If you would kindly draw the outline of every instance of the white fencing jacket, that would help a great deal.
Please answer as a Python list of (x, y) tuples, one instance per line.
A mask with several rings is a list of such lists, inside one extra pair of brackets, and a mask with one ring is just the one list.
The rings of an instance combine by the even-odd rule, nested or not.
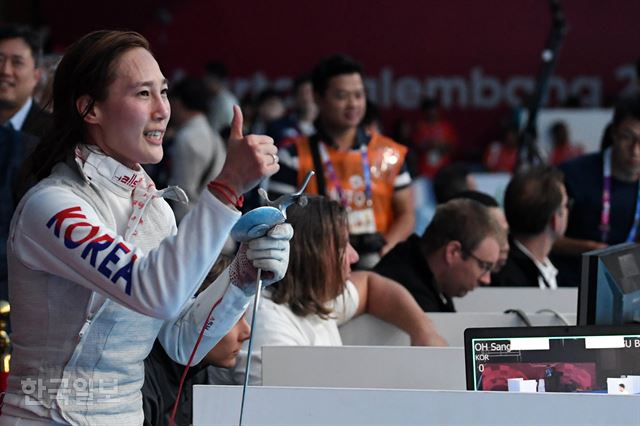
[(144, 379), (143, 362), (157, 336), (169, 355), (177, 362), (186, 364), (211, 306), (217, 304), (194, 361), (198, 362), (241, 317), (251, 299), (230, 283), (227, 270), (197, 298), (193, 296), (217, 258), (230, 231), (240, 215), (205, 190), (195, 208), (186, 216), (178, 229), (173, 215), (163, 196), (181, 194), (177, 188), (158, 191), (143, 170), (136, 171), (99, 152), (80, 146), (76, 151), (76, 162), (58, 164), (50, 176), (39, 183), (20, 201), (12, 221), (8, 246), (9, 286), (11, 303), (13, 353), (9, 385), (2, 410), (4, 414), (54, 422), (80, 424), (142, 424), (143, 416), (140, 390)]

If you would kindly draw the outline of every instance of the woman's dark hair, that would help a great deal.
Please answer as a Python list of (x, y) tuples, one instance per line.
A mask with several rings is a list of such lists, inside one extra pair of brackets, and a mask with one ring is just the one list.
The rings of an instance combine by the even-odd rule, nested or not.
[(346, 278), (343, 274), (342, 266), (346, 252), (348, 237), (347, 215), (345, 209), (338, 203), (320, 196), (308, 198), (308, 204), (303, 207), (296, 205), (288, 208), (288, 222), (294, 227), (294, 236), (291, 241), (288, 271), (283, 280), (273, 286), (272, 299), (275, 303), (288, 305), (295, 315), (302, 316), (314, 314), (326, 319), (333, 311), (325, 305), (344, 291)]
[[(76, 145), (84, 140), (84, 119), (95, 102), (106, 100), (109, 85), (114, 81), (117, 62), (123, 53), (134, 48), (142, 48), (149, 50), (148, 41), (139, 33), (127, 31), (102, 31), (89, 33), (69, 47), (58, 66), (54, 77), (53, 90), (53, 124), (51, 132), (43, 139), (26, 161), (24, 174), (28, 180), (37, 182), (48, 176), (55, 164), (64, 160), (72, 153)], [(87, 94), (92, 100), (84, 111), (79, 111), (76, 105), (77, 99)]]

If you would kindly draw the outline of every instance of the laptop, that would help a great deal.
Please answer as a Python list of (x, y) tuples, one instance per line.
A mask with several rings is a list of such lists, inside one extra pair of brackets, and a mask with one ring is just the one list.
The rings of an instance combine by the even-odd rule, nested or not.
[(578, 392), (607, 393), (608, 385), (628, 376), (640, 375), (640, 324), (611, 326), (576, 326), (480, 328), (465, 329), (465, 360), (467, 389), (485, 391), (525, 390), (532, 392)]

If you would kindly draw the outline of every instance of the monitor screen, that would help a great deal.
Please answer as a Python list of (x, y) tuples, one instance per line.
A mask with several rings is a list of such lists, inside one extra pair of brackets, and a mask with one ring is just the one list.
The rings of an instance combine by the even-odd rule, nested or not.
[(582, 277), (578, 298), (578, 325), (608, 325), (640, 322), (640, 245), (632, 243), (624, 243), (593, 251), (583, 254)]
[(582, 392), (607, 393), (608, 378), (619, 378), (629, 375), (640, 375), (640, 324), (611, 327), (551, 327), (466, 329), (465, 334), (465, 353), (467, 390), (506, 391), (510, 388), (509, 380), (516, 384), (518, 379), (526, 380), (534, 392)]

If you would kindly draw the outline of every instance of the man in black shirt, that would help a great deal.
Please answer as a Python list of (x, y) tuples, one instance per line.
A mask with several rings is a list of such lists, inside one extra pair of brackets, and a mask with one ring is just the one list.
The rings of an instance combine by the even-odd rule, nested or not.
[(505, 233), (486, 207), (476, 201), (467, 199), (455, 199), (439, 206), (431, 222), (421, 237), (414, 234), (405, 241), (396, 245), (375, 267), (374, 271), (397, 281), (408, 289), (425, 312), (455, 312), (452, 297), (461, 297), (478, 286), (490, 284), (492, 271), (499, 259), (500, 249), (506, 237)]
[(493, 276), (493, 285), (502, 286), (530, 286), (556, 289), (559, 284), (556, 279), (557, 270), (548, 257), (554, 242), (563, 235), (566, 229), (570, 203), (563, 182), (563, 176), (561, 172), (548, 166), (538, 166), (516, 173), (508, 184), (505, 194), (505, 210), (510, 228), (510, 243), (511, 249), (505, 267)]

